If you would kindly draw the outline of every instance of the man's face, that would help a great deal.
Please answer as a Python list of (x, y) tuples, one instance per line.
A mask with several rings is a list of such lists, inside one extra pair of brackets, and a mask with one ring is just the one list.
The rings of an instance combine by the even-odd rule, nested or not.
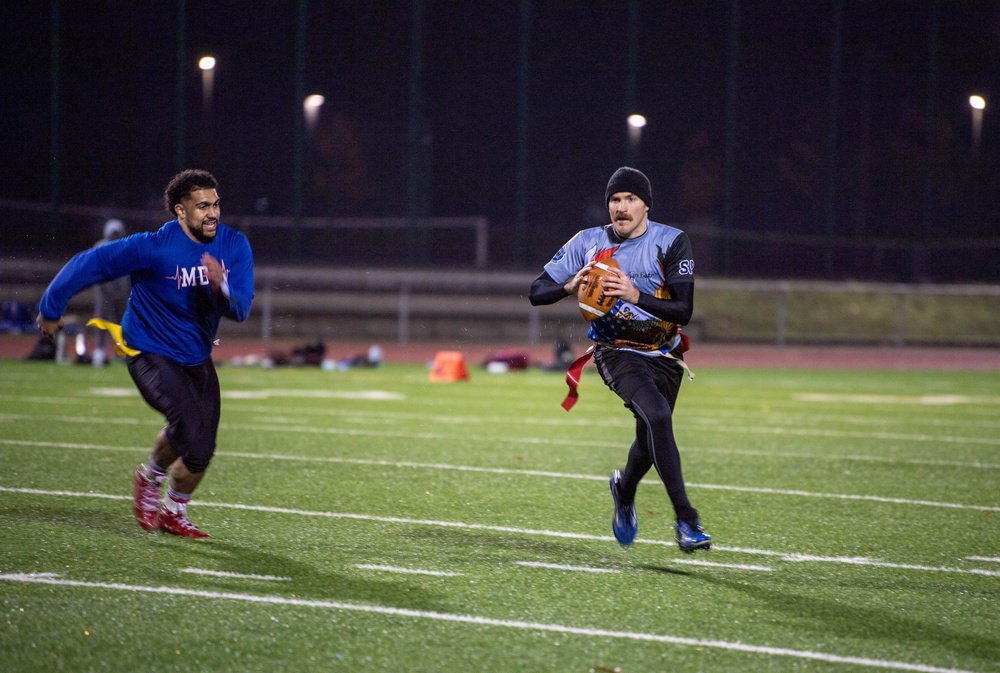
[(220, 212), (220, 201), (216, 189), (201, 189), (192, 191), (186, 196), (182, 198), (180, 203), (174, 206), (175, 213), (186, 234), (194, 241), (204, 243), (211, 242), (216, 236)]
[(648, 220), (648, 206), (637, 196), (629, 192), (619, 192), (612, 195), (608, 203), (609, 214), (617, 234), (625, 239), (638, 237), (646, 232)]

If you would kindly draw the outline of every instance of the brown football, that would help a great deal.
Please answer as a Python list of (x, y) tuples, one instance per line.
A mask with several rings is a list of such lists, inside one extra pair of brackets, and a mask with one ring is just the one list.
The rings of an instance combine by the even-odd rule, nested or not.
[(578, 289), (578, 304), (582, 315), (588, 321), (596, 320), (607, 313), (618, 302), (618, 297), (604, 295), (603, 280), (609, 274), (611, 269), (620, 269), (619, 265), (614, 258), (608, 258), (597, 263), (589, 273), (586, 279), (580, 285)]

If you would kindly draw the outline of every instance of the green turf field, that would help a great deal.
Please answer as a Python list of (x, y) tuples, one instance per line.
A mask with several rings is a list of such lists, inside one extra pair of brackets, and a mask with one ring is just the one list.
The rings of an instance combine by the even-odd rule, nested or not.
[(188, 513), (212, 538), (199, 541), (143, 532), (131, 517), (131, 472), (145, 458), (161, 420), (139, 398), (123, 365), (104, 368), (3, 361), (0, 370), (0, 671), (393, 671), (711, 672), (1000, 671), (1000, 387), (995, 373), (728, 370), (703, 368), (682, 389), (675, 422), (689, 491), (716, 548), (689, 556), (675, 548), (668, 499), (652, 474), (638, 492), (639, 537), (631, 549), (621, 549), (611, 536), (608, 474), (623, 463), (632, 432), (631, 418), (588, 367), (583, 377), (580, 403), (568, 414), (558, 406), (566, 390), (561, 375), (533, 372), (493, 375), (473, 366), (469, 382), (429, 384), (425, 368), (400, 365), (346, 372), (220, 368), (224, 399), (218, 454)]

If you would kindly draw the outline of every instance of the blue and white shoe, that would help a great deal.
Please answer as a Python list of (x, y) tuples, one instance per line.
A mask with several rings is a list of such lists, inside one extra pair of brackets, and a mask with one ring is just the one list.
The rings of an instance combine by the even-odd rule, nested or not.
[(621, 473), (616, 469), (612, 474), (610, 480), (610, 488), (614, 503), (615, 509), (612, 524), (614, 535), (619, 544), (625, 547), (632, 545), (637, 533), (637, 521), (634, 502), (627, 505), (623, 505), (620, 498), (620, 487)]
[(688, 553), (692, 553), (696, 550), (703, 549), (707, 550), (711, 548), (711, 537), (704, 530), (697, 520), (692, 524), (679, 519), (676, 526), (677, 540), (680, 550)]

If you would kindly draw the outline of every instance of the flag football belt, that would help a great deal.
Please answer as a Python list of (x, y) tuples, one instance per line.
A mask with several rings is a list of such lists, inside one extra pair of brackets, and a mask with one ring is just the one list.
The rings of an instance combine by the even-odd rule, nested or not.
[[(570, 365), (567, 371), (566, 380), (569, 390), (561, 405), (568, 412), (575, 405), (579, 397), (578, 388), (581, 374), (583, 369), (593, 356), (595, 349), (598, 344), (594, 344), (581, 356), (575, 359)], [(689, 380), (694, 380), (694, 374), (684, 360), (676, 357), (670, 351), (659, 355), (671, 359), (678, 363), (686, 372)], [(686, 351), (689, 343), (687, 336), (682, 334), (680, 346), (682, 353)]]
[(121, 356), (136, 356), (142, 352), (129, 347), (125, 342), (120, 325), (104, 320), (95, 318), (89, 320), (85, 325), (92, 326), (105, 331), (110, 334), (115, 344), (116, 353)]

